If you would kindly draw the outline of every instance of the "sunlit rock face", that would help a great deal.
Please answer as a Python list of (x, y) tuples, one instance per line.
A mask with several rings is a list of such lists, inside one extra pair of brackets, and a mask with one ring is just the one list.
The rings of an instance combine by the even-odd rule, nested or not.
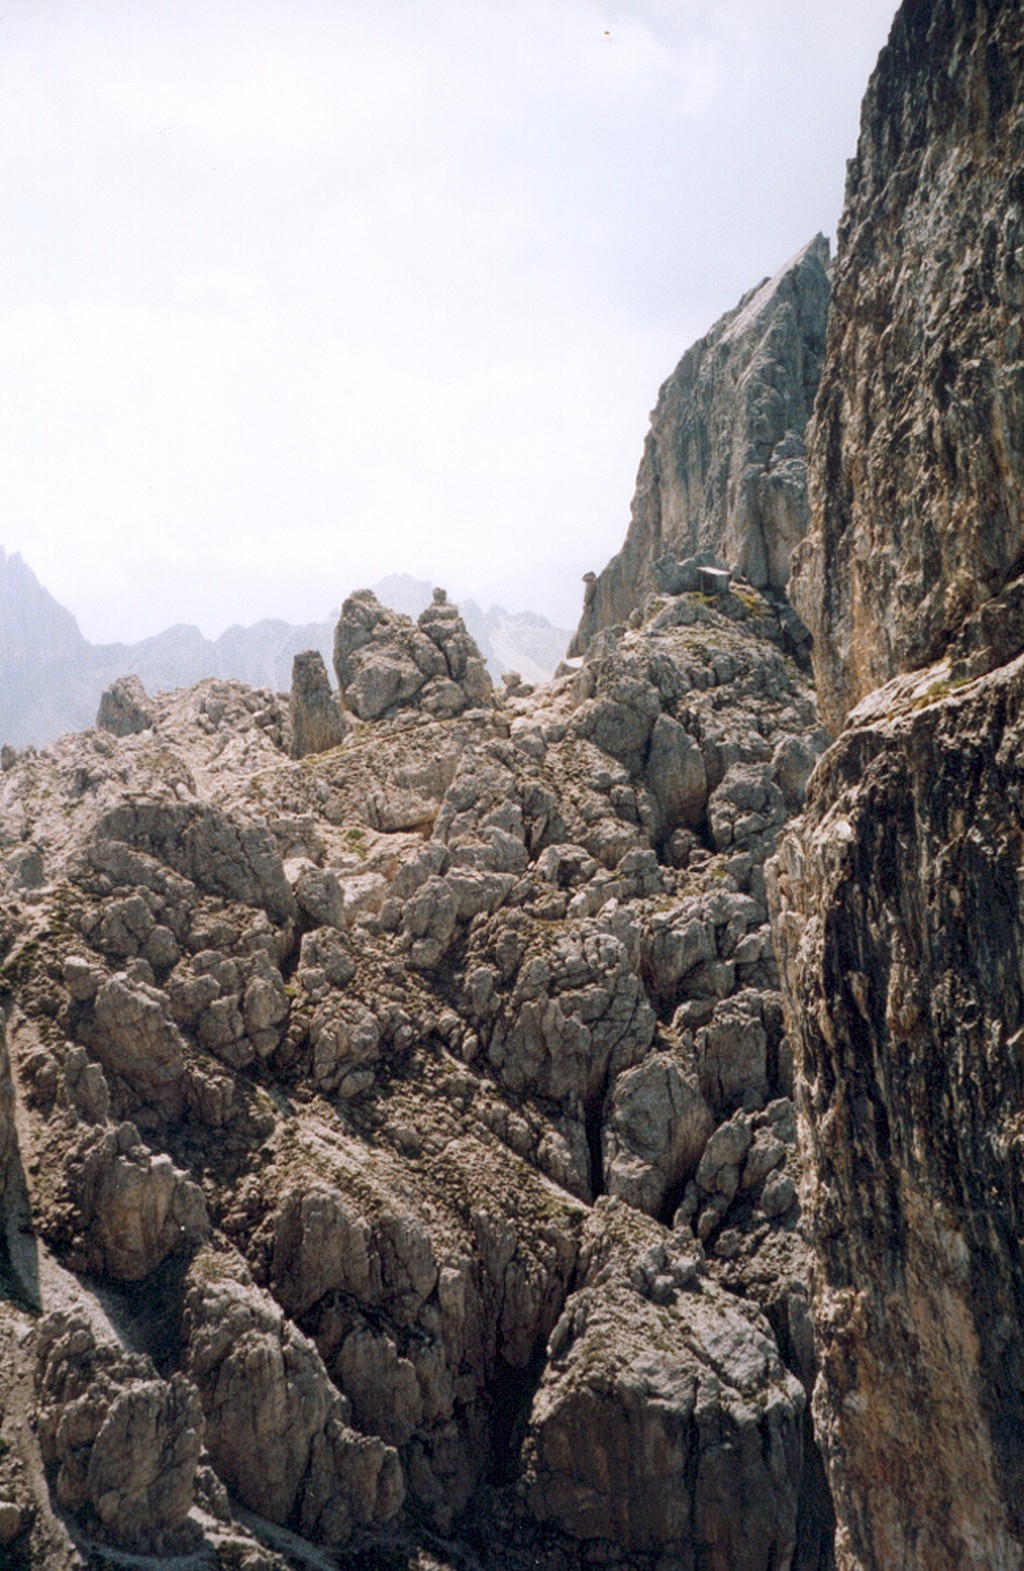
[(70, 1564), (65, 1510), (83, 1535), (123, 1548), (236, 1557), (285, 1571), (285, 1558), (256, 1548), (244, 1511), (319, 1544), (387, 1560), (397, 1541), (425, 1564), (440, 1536), (493, 1571), (578, 1571), (609, 1560), (630, 1571), (818, 1571), (831, 1540), (831, 1510), (806, 1411), (814, 1378), (789, 1049), (767, 916), (764, 867), (826, 741), (776, 607), (750, 586), (664, 594), (549, 687), (493, 690), (455, 608), (440, 594), (416, 624), (358, 593), (344, 605), (336, 644), (345, 715), (317, 655), (301, 671), (290, 698), (217, 679), (145, 701), (123, 688), (106, 725), (9, 758), (0, 775), (0, 1198), (6, 1223), (0, 1357), (37, 1387), (46, 1422), (22, 1427), (0, 1459), (0, 1495), (49, 1466), (55, 1493), (23, 1516), (32, 1565)]
[(820, 374), (829, 297), (829, 246), (820, 235), (772, 277), (751, 291), (687, 352), (660, 391), (638, 473), (629, 528), (622, 549), (587, 588), (583, 615), (570, 652), (579, 655), (598, 631), (625, 621), (646, 595), (659, 587), (652, 564), (670, 551), (683, 558), (709, 550), (758, 588), (782, 589), (788, 581), (790, 554), (809, 527), (804, 436)]
[(1024, 547), (1024, 380), (1022, 312), (1024, 305), (1024, 38), (1016, 5), (976, 5), (965, 0), (908, 0), (899, 13), (866, 96), (857, 155), (850, 167), (833, 280), (833, 300), (821, 386), (809, 439), (813, 527), (796, 554), (791, 590), (795, 606), (814, 635), (815, 667), (823, 718), (834, 728), (857, 699), (899, 671), (927, 665), (957, 641), (967, 620), (1019, 575)]

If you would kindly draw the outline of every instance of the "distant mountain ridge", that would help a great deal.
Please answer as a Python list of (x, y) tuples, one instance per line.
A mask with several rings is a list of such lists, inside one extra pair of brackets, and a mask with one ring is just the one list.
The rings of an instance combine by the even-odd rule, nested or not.
[[(300, 626), (269, 617), (247, 627), (233, 626), (212, 641), (191, 624), (176, 624), (134, 644), (92, 644), (83, 636), (73, 615), (52, 596), (20, 556), (0, 548), (0, 741), (16, 746), (44, 745), (62, 733), (92, 726), (102, 690), (117, 677), (133, 672), (152, 693), (191, 685), (207, 676), (234, 678), (279, 692), (290, 688), (293, 656), (306, 649), (319, 649), (330, 669), (335, 615)], [(512, 668), (530, 683), (548, 680), (564, 653), (570, 634), (531, 612), (510, 613), (495, 605), (486, 611), (469, 599), (460, 608), (495, 680)], [(383, 603), (413, 616), (430, 603), (433, 585), (406, 575), (391, 575), (372, 587)]]

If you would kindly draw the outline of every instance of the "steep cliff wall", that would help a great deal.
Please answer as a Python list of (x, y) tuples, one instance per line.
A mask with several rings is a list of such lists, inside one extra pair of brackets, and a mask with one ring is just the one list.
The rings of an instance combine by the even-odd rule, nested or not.
[(827, 358), (810, 444), (813, 528), (797, 553), (791, 591), (815, 638), (816, 677), (827, 720), (847, 726), (815, 772), (805, 814), (784, 841), (770, 877), (776, 942), (797, 1062), (801, 1129), (815, 1260), (813, 1302), (821, 1369), (813, 1406), (838, 1515), (837, 1566), (852, 1571), (1012, 1571), (1024, 1554), (1024, 1401), (1021, 1131), (1024, 1126), (1024, 907), (1021, 894), (1024, 862), (1024, 631), (1018, 575), (1024, 539), (1024, 374), (1020, 346), (1024, 41), (1020, 5), (906, 0), (869, 89), (840, 240)]
[(829, 296), (827, 240), (819, 235), (772, 278), (762, 282), (687, 352), (660, 391), (638, 474), (630, 524), (622, 549), (588, 588), (584, 612), (571, 651), (580, 654), (597, 631), (622, 622), (655, 586), (650, 562), (671, 549), (684, 557), (709, 548), (758, 587), (784, 587), (788, 577), (790, 552), (808, 528), (804, 435), (820, 373)]
[(796, 554), (790, 596), (814, 636), (817, 680), (824, 718), (834, 729), (858, 698), (896, 673), (939, 658), (969, 614), (1019, 573), (1024, 552), (1024, 240), (1024, 41), (1019, 4), (985, 0), (908, 0), (899, 13), (865, 99), (858, 153), (849, 171), (846, 208), (840, 229), (826, 357), (810, 440), (813, 521), (811, 535)]
[(787, 838), (775, 870), (775, 930), (801, 1081), (801, 1138), (812, 1176), (805, 1195), (816, 1256), (814, 1312), (823, 1365), (815, 1396), (816, 1431), (828, 1458), (846, 1571), (1010, 1571), (1020, 1565), (1024, 1537), (1024, 1386), (1021, 1129), (1024, 1124), (1024, 944), (1020, 891), (1024, 846), (1024, 659), (951, 692), (945, 667), (895, 682), (871, 696), (819, 767), (800, 829)]

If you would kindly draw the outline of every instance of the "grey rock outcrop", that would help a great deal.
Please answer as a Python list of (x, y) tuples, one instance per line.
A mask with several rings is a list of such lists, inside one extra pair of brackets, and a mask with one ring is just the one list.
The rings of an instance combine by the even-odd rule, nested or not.
[[(280, 692), (288, 689), (296, 656), (313, 648), (329, 664), (336, 618), (296, 626), (269, 617), (249, 626), (233, 626), (215, 639), (206, 639), (197, 627), (179, 624), (132, 644), (96, 645), (83, 638), (71, 613), (53, 599), (17, 553), (8, 555), (0, 545), (0, 757), (8, 746), (46, 745), (62, 733), (91, 725), (104, 690), (122, 681), (124, 672), (134, 672), (150, 692), (162, 692), (207, 679), (234, 680)], [(485, 611), (471, 600), (461, 607), (467, 627), (494, 681), (510, 666), (520, 670), (528, 683), (549, 681), (563, 656), (571, 633), (531, 611), (508, 611), (496, 604)], [(393, 575), (374, 586), (379, 599), (415, 618), (431, 600), (431, 585), (404, 575)]]
[(1024, 542), (1024, 399), (1019, 340), (1024, 284), (1019, 258), (1024, 236), (1019, 158), (1024, 50), (1016, 5), (979, 7), (945, 0), (902, 5), (866, 97), (857, 155), (850, 165), (836, 264), (827, 351), (810, 443), (814, 525), (797, 555), (792, 586), (793, 603), (814, 635), (815, 669), (824, 720), (835, 729), (858, 699), (900, 671), (930, 665), (948, 651), (966, 621), (1019, 575)]
[(587, 1223), (581, 1250), (579, 1283), (550, 1339), (551, 1359), (532, 1406), (525, 1452), (525, 1478), (532, 1510), (541, 1522), (556, 1522), (575, 1538), (619, 1543), (626, 1551), (671, 1554), (680, 1564), (717, 1571), (751, 1571), (789, 1563), (794, 1547), (804, 1391), (781, 1362), (767, 1322), (756, 1308), (731, 1297), (701, 1273), (684, 1240), (666, 1239), (651, 1225), (645, 1235), (622, 1202), (601, 1200)]
[(86, 1318), (57, 1312), (42, 1318), (36, 1333), (36, 1414), (43, 1460), (54, 1468), (57, 1501), (69, 1512), (91, 1511), (102, 1536), (127, 1549), (169, 1552), (190, 1542), (180, 1535), (193, 1502), (193, 1486), (203, 1444), (203, 1417), (195, 1387), (179, 1372), (166, 1381), (159, 1378), (149, 1357), (125, 1352), (115, 1344), (98, 1341)]
[[(355, 596), (338, 634), (347, 693), (387, 699), (382, 716), (350, 725), (337, 747), (292, 761), (282, 749), (282, 710), (272, 696), (219, 680), (153, 699), (154, 725), (119, 737), (97, 730), (18, 757), (0, 777), (0, 963), (11, 1010), (12, 1097), (22, 1146), (25, 1213), (59, 1266), (94, 1274), (135, 1340), (199, 1395), (210, 1459), (195, 1471), (187, 1528), (210, 1549), (232, 1499), (314, 1542), (370, 1552), (382, 1533), (485, 1535), (489, 1513), (509, 1514), (507, 1571), (547, 1545), (557, 1571), (583, 1571), (606, 1530), (631, 1571), (663, 1551), (684, 1563), (718, 1540), (745, 1565), (767, 1571), (802, 1534), (815, 1455), (801, 1407), (813, 1370), (787, 1329), (799, 1320), (801, 1261), (790, 1071), (764, 900), (763, 865), (821, 742), (808, 689), (773, 607), (750, 587), (721, 593), (661, 595), (551, 688), (492, 695), (454, 609), (439, 597), (416, 625)], [(665, 1451), (665, 1468), (634, 1499), (627, 1467), (600, 1509), (588, 1504), (593, 1480), (562, 1467), (566, 1441), (609, 1402), (611, 1443)], [(88, 1534), (94, 1507), (79, 1490), (69, 1507)], [(40, 875), (27, 888), (18, 858), (37, 857)], [(0, 1320), (0, 1358), (20, 1356)], [(596, 1442), (587, 1467), (611, 1465)]]
[(813, 1180), (806, 1193), (816, 1257), (814, 1311), (823, 1367), (815, 1395), (816, 1426), (828, 1460), (845, 1549), (843, 1567), (1013, 1567), (1024, 1546), (1024, 1462), (1013, 1437), (1024, 1421), (1017, 1317), (1024, 1272), (1019, 1243), (1006, 1224), (1022, 1201), (1019, 1163), (1011, 1157), (1022, 1088), (1019, 1054), (1020, 978), (1024, 944), (1017, 893), (1024, 659), (1020, 659), (952, 694), (941, 677), (899, 678), (866, 700), (820, 765), (800, 829), (786, 837), (775, 868), (775, 932), (782, 951), (788, 1011), (802, 1082), (802, 1136)]
[(105, 689), (101, 697), (96, 720), (97, 726), (118, 736), (122, 736), (141, 731), (152, 725), (155, 718), (153, 708), (143, 685), (138, 676), (128, 675), (118, 679)]
[(417, 622), (383, 607), (370, 590), (363, 590), (345, 600), (335, 633), (334, 662), (344, 705), (363, 720), (376, 720), (411, 705), (440, 717), (457, 715), (465, 709), (491, 701), (492, 685), (482, 659), (455, 607), (448, 604), (443, 590), (435, 591), (434, 603), (422, 612)]
[(583, 614), (569, 652), (578, 656), (601, 630), (621, 623), (661, 581), (671, 594), (698, 587), (680, 582), (674, 589), (653, 566), (669, 552), (686, 559), (702, 551), (714, 553), (758, 588), (782, 589), (788, 581), (790, 555), (809, 523), (804, 436), (819, 379), (829, 298), (829, 247), (820, 235), (774, 276), (751, 291), (689, 350), (660, 391), (638, 474), (630, 522), (623, 548), (587, 587)]
[(242, 1501), (276, 1523), (296, 1521), (303, 1534), (329, 1544), (347, 1541), (354, 1526), (391, 1521), (399, 1510), (405, 1490), (396, 1452), (374, 1436), (359, 1435), (348, 1426), (349, 1408), (332, 1384), (314, 1346), (290, 1323), (270, 1297), (256, 1288), (243, 1264), (209, 1252), (196, 1256), (186, 1287), (183, 1330), (187, 1341), (186, 1369), (197, 1386), (206, 1415), (208, 1447), (217, 1473)]
[(345, 734), (346, 726), (335, 694), (330, 685), (324, 660), (319, 651), (311, 650), (298, 653), (294, 658), (289, 710), (291, 727), (290, 753), (293, 758), (302, 758), (311, 753), (324, 752), (340, 744)]

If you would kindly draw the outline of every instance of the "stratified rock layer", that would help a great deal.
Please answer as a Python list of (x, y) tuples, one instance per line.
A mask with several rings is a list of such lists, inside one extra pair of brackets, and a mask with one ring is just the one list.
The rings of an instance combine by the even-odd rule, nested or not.
[(814, 636), (815, 669), (823, 718), (834, 729), (859, 698), (897, 673), (939, 659), (969, 616), (1020, 573), (1024, 542), (1024, 43), (1019, 5), (955, 0), (907, 0), (899, 12), (865, 99), (857, 157), (850, 167), (834, 277), (827, 351), (809, 444), (813, 526), (795, 561), (791, 598)]
[(598, 631), (623, 622), (657, 585), (651, 564), (670, 550), (683, 557), (710, 550), (757, 587), (783, 588), (788, 580), (790, 552), (808, 529), (804, 432), (812, 408), (821, 367), (829, 296), (829, 243), (819, 235), (772, 278), (751, 291), (688, 351), (659, 393), (638, 474), (630, 524), (622, 549), (587, 588), (583, 614), (570, 653), (580, 654)]

